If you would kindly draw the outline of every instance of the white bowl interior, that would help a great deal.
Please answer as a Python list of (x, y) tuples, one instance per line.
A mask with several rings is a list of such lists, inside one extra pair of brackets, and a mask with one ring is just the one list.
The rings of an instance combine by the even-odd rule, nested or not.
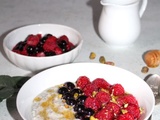
[[(31, 25), (22, 27), (14, 30), (7, 35), (4, 39), (3, 46), (7, 56), (8, 56), (9, 60), (15, 64), (17, 66), (24, 69), (33, 71), (45, 69), (49, 67), (50, 67), (61, 64), (72, 62), (76, 57), (80, 51), (81, 47), (83, 42), (82, 37), (79, 32), (72, 28), (66, 26), (54, 24), (34, 24), (36, 25)], [(70, 51), (66, 53), (60, 55), (49, 57), (30, 57), (18, 54), (11, 51), (14, 46), (20, 41), (24, 41), (26, 37), (30, 34), (39, 34), (37, 33), (44, 35), (49, 33), (57, 37), (59, 37), (63, 35), (66, 35), (73, 44), (77, 47)]]
[(17, 107), (20, 114), (24, 120), (30, 120), (31, 118), (31, 110), (32, 100), (40, 93), (46, 89), (53, 86), (64, 83), (64, 82), (69, 81), (75, 82), (78, 77), (82, 75), (86, 75), (87, 76), (92, 80), (96, 78), (102, 78), (106, 79), (109, 83), (113, 84), (115, 83), (119, 83), (123, 85), (126, 91), (134, 95), (137, 99), (139, 103), (140, 107), (142, 107), (145, 111), (145, 113), (141, 116), (139, 120), (147, 120), (152, 113), (154, 108), (155, 101), (154, 96), (151, 89), (150, 88), (143, 80), (134, 74), (130, 72), (120, 68), (102, 64), (98, 63), (72, 63), (74, 64), (70, 64), (58, 66), (47, 70), (40, 73), (36, 75), (29, 80), (24, 85), (20, 90), (17, 97)]

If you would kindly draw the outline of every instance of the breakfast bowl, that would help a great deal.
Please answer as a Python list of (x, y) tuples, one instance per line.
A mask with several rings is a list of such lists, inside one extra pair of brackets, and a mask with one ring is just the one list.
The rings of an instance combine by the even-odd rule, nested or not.
[[(83, 42), (83, 41), (82, 37), (80, 33), (74, 29), (67, 26), (55, 24), (32, 24), (34, 25), (29, 25), (18, 28), (12, 31), (4, 38), (3, 45), (4, 50), (8, 58), (12, 63), (20, 68), (30, 71), (40, 71), (48, 68), (51, 67), (59, 65), (73, 62), (80, 52)], [(55, 37), (56, 39), (61, 37), (62, 36), (66, 36), (74, 48), (64, 53), (60, 54), (53, 55), (48, 53), (46, 53), (50, 55), (44, 56), (46, 55), (36, 57), (38, 56), (32, 56), (21, 54), (20, 54), (17, 52), (13, 51), (13, 49), (16, 45), (22, 41), (26, 42), (27, 36), (31, 36), (33, 35), (41, 36), (51, 35)], [(31, 40), (27, 43), (32, 42), (32, 39), (29, 39)]]
[[(136, 99), (141, 109), (141, 114), (138, 120), (147, 120), (151, 115), (153, 111), (155, 103), (155, 99), (153, 93), (151, 89), (146, 82), (134, 74), (128, 71), (121, 68), (109, 65), (98, 63), (74, 63), (70, 64), (67, 64), (54, 67), (41, 72), (34, 76), (25, 83), (22, 87), (18, 93), (16, 103), (18, 111), (21, 116), (24, 120), (32, 120), (34, 115), (35, 115), (34, 109), (39, 110), (39, 109), (33, 108), (38, 105), (33, 105), (34, 101), (41, 101), (42, 98), (36, 97), (45, 91), (46, 90), (47, 90), (49, 94), (53, 89), (52, 90), (48, 90), (48, 88), (51, 88), (57, 85), (60, 86), (68, 81), (79, 84), (77, 82), (77, 81), (80, 76), (85, 76), (89, 78), (92, 82), (97, 78), (101, 78), (105, 80), (112, 85), (117, 84), (121, 84), (124, 88), (126, 92), (132, 94)], [(37, 103), (42, 107), (46, 107), (52, 103), (50, 97), (44, 95), (44, 99), (48, 101), (43, 101), (43, 103)], [(59, 105), (58, 104), (58, 108), (56, 108), (54, 103), (59, 103), (57, 100), (57, 102), (53, 102), (50, 107), (57, 111), (57, 110), (59, 107), (62, 111), (63, 110), (61, 105)], [(55, 116), (58, 116), (58, 111), (54, 116), (52, 112), (51, 111), (48, 115), (54, 117), (51, 119), (58, 120)], [(41, 113), (41, 115), (47, 115), (45, 111), (43, 111), (41, 107), (40, 111), (36, 113)], [(60, 98), (58, 94), (58, 100), (62, 101), (63, 101), (61, 97)], [(97, 105), (91, 102), (90, 106), (92, 104), (96, 106)], [(114, 103), (116, 98), (117, 97), (114, 97)], [(70, 109), (73, 107), (66, 107)], [(103, 89), (99, 89), (104, 91), (106, 91)], [(95, 91), (94, 94), (98, 94)], [(51, 96), (55, 96), (55, 94)], [(127, 105), (124, 106), (127, 107)]]

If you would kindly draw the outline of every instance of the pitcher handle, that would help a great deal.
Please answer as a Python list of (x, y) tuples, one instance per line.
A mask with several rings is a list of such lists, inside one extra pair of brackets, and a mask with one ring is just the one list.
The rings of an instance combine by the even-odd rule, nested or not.
[(146, 9), (148, 2), (148, 0), (142, 0), (142, 4), (139, 11), (140, 18), (141, 18), (143, 14)]

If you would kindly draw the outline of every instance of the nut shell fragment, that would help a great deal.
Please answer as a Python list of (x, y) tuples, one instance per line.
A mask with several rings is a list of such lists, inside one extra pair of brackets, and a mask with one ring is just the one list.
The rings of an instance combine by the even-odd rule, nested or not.
[(141, 72), (143, 73), (147, 73), (149, 70), (150, 69), (146, 66), (144, 66), (143, 68), (142, 66)]
[(100, 56), (99, 61), (101, 63), (105, 63), (106, 61), (104, 56)]
[(148, 51), (144, 56), (144, 61), (148, 67), (154, 68), (159, 66), (160, 62), (160, 50), (150, 50), (152, 51)]
[(91, 59), (95, 59), (96, 58), (96, 54), (93, 52), (91, 52), (89, 58)]

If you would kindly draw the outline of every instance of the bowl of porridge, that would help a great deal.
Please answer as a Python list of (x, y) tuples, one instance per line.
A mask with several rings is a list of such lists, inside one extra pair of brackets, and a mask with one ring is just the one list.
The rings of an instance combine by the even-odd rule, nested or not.
[[(25, 83), (20, 90), (18, 94), (16, 103), (18, 111), (21, 116), (24, 120), (43, 120), (47, 119), (52, 120), (68, 120), (93, 119), (106, 119), (110, 116), (104, 116), (104, 109), (110, 114), (112, 113), (109, 108), (116, 106), (119, 108), (119, 112), (117, 112), (111, 115), (113, 120), (116, 119), (121, 119), (125, 115), (130, 119), (147, 120), (153, 112), (155, 101), (152, 91), (146, 82), (134, 74), (121, 68), (116, 67), (99, 63), (75, 63), (58, 66), (41, 72), (34, 76)], [(134, 115), (130, 113), (131, 109), (135, 111)]]

